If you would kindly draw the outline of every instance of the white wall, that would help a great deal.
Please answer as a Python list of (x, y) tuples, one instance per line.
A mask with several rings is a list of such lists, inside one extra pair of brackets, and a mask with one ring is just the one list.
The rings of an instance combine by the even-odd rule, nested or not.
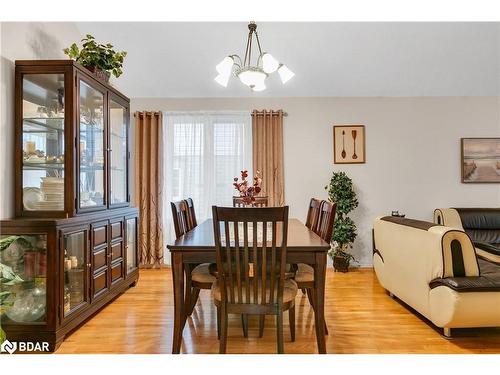
[[(285, 197), (293, 217), (305, 219), (308, 201), (312, 197), (326, 198), (324, 187), (328, 182), (333, 171), (344, 170), (352, 177), (361, 204), (352, 215), (359, 228), (359, 236), (355, 243), (354, 255), (362, 265), (371, 265), (371, 235), (372, 221), (376, 216), (390, 214), (391, 210), (398, 210), (413, 218), (432, 220), (432, 210), (437, 207), (460, 206), (500, 206), (500, 184), (473, 184), (465, 185), (460, 182), (460, 137), (487, 137), (500, 136), (500, 117), (499, 99), (495, 97), (430, 97), (426, 98), (298, 98), (226, 99), (132, 99), (132, 110), (219, 110), (284, 109), (289, 115), (285, 118), (284, 131)], [(363, 165), (333, 165), (332, 146), (332, 124), (364, 124), (366, 128), (366, 143), (367, 163)]]
[[(500, 185), (464, 185), (460, 183), (460, 162), (459, 137), (500, 136), (500, 100), (492, 97), (464, 98), (436, 98), (285, 98), (163, 99), (132, 99), (132, 110), (154, 109), (159, 110), (218, 110), (285, 109), (289, 115), (285, 121), (285, 195), (293, 216), (305, 219), (307, 200), (312, 196), (327, 197), (323, 188), (328, 182), (333, 170), (345, 170), (354, 180), (361, 204), (352, 216), (358, 225), (360, 235), (355, 245), (355, 254), (363, 266), (371, 263), (370, 250), (371, 244), (370, 233), (373, 217), (397, 209), (414, 218), (430, 219), (433, 208), (439, 206), (500, 206)], [(0, 219), (13, 216), (13, 135), (14, 59), (40, 59), (65, 58), (61, 49), (82, 37), (79, 31), (73, 23), (4, 23), (0, 25), (1, 58), (0, 65)], [(367, 160), (366, 165), (337, 166), (332, 163), (332, 124), (366, 124)]]
[(61, 49), (82, 38), (74, 23), (16, 23), (2, 22), (0, 28), (1, 47), (0, 102), (0, 213), (0, 218), (10, 218), (14, 215), (13, 187), (14, 165), (13, 157), (14, 137), (14, 61), (22, 59), (57, 59), (66, 58)]

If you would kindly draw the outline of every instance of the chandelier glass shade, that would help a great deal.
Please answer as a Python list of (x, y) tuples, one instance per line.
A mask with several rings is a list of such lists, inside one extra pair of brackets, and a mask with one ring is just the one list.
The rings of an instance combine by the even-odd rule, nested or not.
[[(253, 21), (248, 24), (249, 31), (244, 59), (243, 60), (237, 55), (226, 56), (216, 67), (217, 74), (215, 81), (226, 88), (231, 75), (238, 77), (240, 81), (254, 91), (262, 91), (266, 89), (265, 81), (268, 75), (277, 71), (283, 84), (290, 80), (295, 75), (288, 67), (278, 61), (270, 54), (266, 52), (262, 52), (259, 38), (256, 30), (257, 26)], [(258, 47), (258, 54), (254, 64), (251, 63), (252, 53), (252, 44), (254, 36)]]

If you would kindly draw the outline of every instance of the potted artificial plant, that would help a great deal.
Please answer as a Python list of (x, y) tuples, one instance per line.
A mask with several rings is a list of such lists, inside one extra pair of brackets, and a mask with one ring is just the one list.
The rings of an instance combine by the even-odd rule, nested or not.
[(355, 224), (351, 218), (346, 216), (358, 206), (358, 200), (353, 189), (352, 181), (345, 172), (334, 172), (329, 184), (325, 188), (328, 192), (329, 200), (336, 203), (336, 218), (332, 238), (333, 248), (329, 253), (333, 260), (335, 271), (347, 272), (351, 260), (355, 260), (353, 256), (349, 251), (357, 235), (357, 229)]
[(96, 75), (100, 79), (108, 82), (111, 74), (118, 78), (122, 73), (122, 67), (124, 59), (127, 54), (125, 51), (117, 52), (113, 49), (113, 45), (109, 44), (110, 43), (104, 44), (97, 43), (92, 35), (88, 34), (87, 33), (86, 38), (82, 39), (83, 44), (80, 50), (75, 42), (68, 48), (66, 48), (62, 51), (67, 55)]

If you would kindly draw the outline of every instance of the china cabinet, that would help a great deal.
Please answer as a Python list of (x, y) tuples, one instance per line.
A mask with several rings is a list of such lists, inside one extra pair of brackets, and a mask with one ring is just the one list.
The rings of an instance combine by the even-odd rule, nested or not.
[(129, 151), (128, 147), (129, 111), (129, 99), (109, 85), (96, 79), (89, 71), (70, 60), (48, 60), (44, 61), (17, 61), (15, 82), (16, 88), (16, 110), (15, 114), (16, 130), (15, 152), (16, 172), (15, 176), (16, 216), (34, 217), (67, 217), (129, 205), (128, 169)]
[(43, 61), (16, 61), (15, 144), (15, 195), (16, 215), (14, 219), (0, 221), (0, 267), (10, 276), (0, 286), (0, 300), (2, 304), (1, 326), (10, 341), (49, 342), (50, 350), (55, 350), (64, 337), (138, 280), (138, 209), (129, 206), (129, 99), (109, 85), (96, 79), (89, 71), (70, 60), (47, 60)]

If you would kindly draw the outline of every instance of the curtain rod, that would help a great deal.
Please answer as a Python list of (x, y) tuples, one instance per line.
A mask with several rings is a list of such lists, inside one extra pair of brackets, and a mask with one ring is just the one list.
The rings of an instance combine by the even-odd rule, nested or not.
[(265, 110), (261, 111), (255, 110), (251, 112), (253, 113), (251, 114), (263, 115), (265, 111), (266, 112), (272, 112), (274, 114), (279, 114), (277, 113), (282, 112), (282, 115), (285, 117), (289, 116), (288, 115), (288, 113), (282, 110), (276, 110), (267, 111)]
[[(268, 112), (270, 112), (274, 114), (278, 114), (280, 111), (284, 117), (288, 117), (288, 113), (282, 110), (273, 111), (275, 110), (268, 111), (261, 111), (255, 110), (251, 112), (253, 113), (251, 114), (264, 115), (264, 112), (270, 113)], [(160, 115), (161, 113), (161, 111), (138, 111), (134, 112), (134, 118), (137, 114), (142, 115), (147, 114), (156, 115)]]
[(138, 114), (140, 116), (141, 116), (149, 114), (159, 116), (161, 113), (161, 111), (137, 111), (133, 113), (134, 117)]

